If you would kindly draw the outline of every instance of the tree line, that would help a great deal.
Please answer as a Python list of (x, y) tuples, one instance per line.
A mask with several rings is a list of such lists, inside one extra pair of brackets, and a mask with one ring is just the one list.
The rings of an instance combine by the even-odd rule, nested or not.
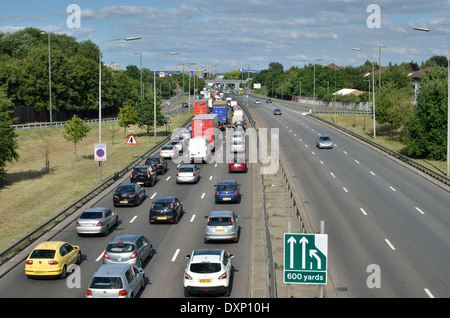
[[(0, 33), (0, 182), (4, 179), (6, 162), (18, 158), (14, 132), (10, 126), (14, 123), (13, 112), (14, 106), (31, 106), (35, 111), (49, 110), (48, 35), (37, 28), (30, 27), (11, 33)], [(66, 111), (72, 114), (84, 114), (84, 111), (98, 110), (99, 82), (99, 47), (90, 40), (78, 41), (73, 37), (63, 34), (50, 33), (52, 111)], [(154, 80), (153, 71), (145, 67), (141, 69), (135, 65), (129, 65), (123, 70), (114, 70), (102, 64), (101, 68), (102, 76), (102, 108), (115, 108), (119, 114), (122, 107), (132, 107), (139, 115), (136, 123), (142, 126), (153, 127)], [(176, 90), (184, 88), (184, 92), (189, 92), (188, 77), (180, 74), (163, 77), (156, 76), (157, 126), (164, 125), (165, 118), (161, 111), (161, 103), (173, 95)], [(206, 84), (203, 78), (196, 79), (197, 87), (202, 87)], [(191, 80), (190, 94), (194, 94), (194, 87)], [(141, 96), (141, 72), (143, 93)]]

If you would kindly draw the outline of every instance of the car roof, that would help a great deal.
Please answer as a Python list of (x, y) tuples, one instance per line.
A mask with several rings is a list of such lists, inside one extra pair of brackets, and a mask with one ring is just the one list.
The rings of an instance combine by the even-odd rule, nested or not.
[(92, 208), (88, 208), (83, 211), (84, 212), (100, 212), (110, 209), (106, 207), (90, 207)]
[(215, 249), (200, 249), (198, 250), (194, 250), (191, 260), (191, 263), (213, 262), (220, 262), (221, 260), (221, 256), (223, 252), (223, 250)]
[(219, 181), (218, 184), (231, 184), (235, 185), (237, 184), (235, 180), (221, 180), (223, 181)]
[(34, 248), (37, 249), (55, 249), (59, 246), (66, 243), (67, 242), (59, 241), (45, 241), (40, 243)]
[(182, 168), (186, 167), (189, 167), (196, 168), (196, 166), (191, 164), (183, 164), (185, 165), (180, 165), (178, 168), (178, 169), (184, 167)]
[(153, 202), (170, 202), (174, 200), (176, 198), (174, 197), (160, 197), (154, 200), (156, 201)]
[(119, 234), (121, 235), (117, 235), (108, 243), (121, 242), (133, 242), (137, 240), (141, 235), (133, 234)]
[(212, 218), (219, 217), (232, 217), (234, 212), (232, 211), (210, 211), (208, 217)]
[(103, 264), (96, 270), (93, 276), (116, 276), (120, 275), (126, 270), (130, 267), (130, 264)]

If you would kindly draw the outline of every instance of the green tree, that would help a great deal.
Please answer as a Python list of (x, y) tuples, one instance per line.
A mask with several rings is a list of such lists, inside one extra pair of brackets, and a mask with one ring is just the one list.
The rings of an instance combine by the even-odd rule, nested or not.
[(16, 139), (16, 134), (13, 127), (11, 126), (14, 122), (14, 119), (12, 119), (11, 114), (13, 113), (12, 108), (12, 102), (7, 98), (4, 87), (1, 87), (0, 90), (0, 184), (7, 180), (6, 171), (5, 169), (7, 162), (10, 162), (14, 160), (18, 160), (19, 156), (17, 152), (18, 145)]
[(64, 127), (63, 136), (66, 141), (72, 141), (74, 144), (74, 148), (75, 160), (77, 159), (77, 155), (76, 148), (77, 143), (87, 136), (87, 133), (91, 130), (88, 126), (84, 124), (83, 120), (78, 117), (77, 115), (73, 115), (73, 116), (69, 121), (68, 119), (68, 124), (65, 124)]
[(414, 113), (409, 119), (406, 124), (406, 131), (403, 137), (406, 146), (404, 151), (408, 156), (438, 160), (446, 160), (447, 124), (447, 69), (443, 67), (434, 67), (431, 71), (426, 73), (423, 77), (421, 83), (421, 90), (417, 100), (417, 104)]
[[(137, 123), (140, 128), (145, 126), (147, 130), (147, 134), (150, 134), (150, 130), (154, 125), (154, 105), (153, 92), (145, 99), (143, 103), (139, 103), (136, 108), (137, 114)], [(158, 96), (156, 102), (157, 107), (156, 108), (157, 114), (156, 120), (157, 126), (163, 125), (165, 122), (165, 116), (161, 111), (161, 107), (162, 99)]]
[(132, 125), (136, 124), (138, 121), (138, 113), (134, 108), (134, 107), (128, 104), (125, 104), (125, 106), (120, 108), (118, 116), (121, 121), (119, 122), (119, 126), (123, 127), (124, 129), (124, 136), (127, 128)]

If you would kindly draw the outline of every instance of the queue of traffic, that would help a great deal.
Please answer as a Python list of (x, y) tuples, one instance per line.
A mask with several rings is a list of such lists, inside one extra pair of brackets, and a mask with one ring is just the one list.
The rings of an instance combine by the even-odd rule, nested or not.
[[(183, 155), (188, 162), (177, 165), (176, 183), (190, 183), (195, 184), (201, 181), (200, 168), (197, 164), (208, 163), (212, 152), (223, 145), (218, 143), (224, 138), (218, 133), (227, 126), (226, 142), (230, 142), (232, 155), (228, 167), (228, 173), (248, 171), (245, 155), (245, 121), (242, 111), (235, 101), (211, 97), (207, 103), (194, 103), (194, 115), (190, 126), (173, 138), (169, 144), (162, 147), (159, 156), (148, 157), (143, 163), (134, 167), (131, 172), (129, 182), (119, 185), (113, 193), (113, 206), (138, 206), (147, 198), (146, 187), (153, 187), (157, 185), (157, 174), (167, 174), (167, 160), (174, 160)], [(151, 241), (144, 235), (138, 234), (116, 235), (107, 245), (103, 254), (103, 264), (94, 274), (86, 290), (86, 297), (117, 297), (122, 298), (135, 297), (145, 286), (145, 273), (141, 265), (155, 254)], [(185, 256), (188, 260), (183, 280), (185, 297), (194, 294), (219, 294), (230, 295), (230, 280), (232, 276), (232, 260), (235, 256), (223, 249), (210, 249), (202, 247)], [(26, 259), (25, 266), (25, 273), (28, 278), (47, 276), (65, 278), (72, 265), (81, 263), (81, 247), (65, 242), (47, 241), (36, 246)], [(221, 211), (212, 211), (207, 214), (204, 228), (203, 239), (205, 244), (216, 240), (238, 242), (240, 235), (239, 216), (232, 210), (219, 209)], [(109, 235), (119, 223), (118, 213), (104, 207), (91, 207), (82, 212), (75, 225), (78, 236), (93, 235)], [(149, 211), (149, 223), (178, 223), (183, 213), (183, 201), (176, 197), (165, 196), (154, 198)], [(231, 179), (218, 181), (214, 190), (214, 203), (240, 203), (241, 195), (238, 183)]]

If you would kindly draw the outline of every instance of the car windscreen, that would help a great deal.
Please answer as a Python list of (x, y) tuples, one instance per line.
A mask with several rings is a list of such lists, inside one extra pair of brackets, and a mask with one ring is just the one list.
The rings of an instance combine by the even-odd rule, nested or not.
[(213, 217), (215, 218), (210, 218), (208, 224), (210, 226), (227, 226), (232, 225), (232, 222), (230, 217)]
[(53, 259), (55, 255), (55, 250), (34, 250), (30, 256), (30, 258), (39, 259)]
[(83, 212), (80, 217), (80, 219), (98, 219), (102, 218), (102, 212)]
[(221, 264), (219, 263), (213, 263), (207, 262), (205, 263), (192, 263), (190, 266), (190, 271), (196, 273), (215, 273), (220, 271), (221, 269)]
[(89, 288), (94, 289), (119, 289), (123, 288), (122, 281), (120, 277), (93, 277), (89, 286)]
[(106, 249), (107, 252), (118, 253), (127, 253), (131, 252), (135, 250), (135, 245), (130, 243), (119, 242), (115, 243), (109, 243)]
[(236, 191), (237, 189), (238, 188), (234, 185), (218, 185), (217, 188), (218, 191)]

